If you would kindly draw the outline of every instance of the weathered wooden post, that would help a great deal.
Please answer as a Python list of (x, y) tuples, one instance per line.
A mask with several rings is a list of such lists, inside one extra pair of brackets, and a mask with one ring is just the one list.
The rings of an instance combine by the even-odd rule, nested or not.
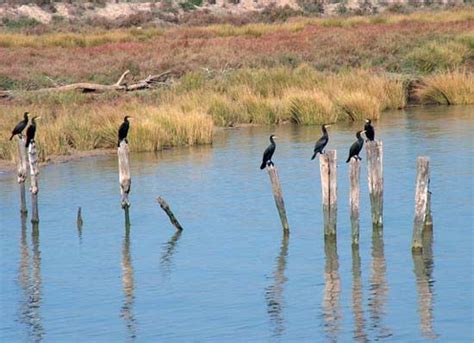
[(336, 235), (337, 209), (337, 154), (336, 150), (329, 150), (324, 154), (320, 154), (320, 165), (321, 183), (323, 207), (324, 227), (324, 235)]
[(170, 220), (171, 223), (175, 226), (176, 230), (180, 231), (184, 229), (176, 218), (174, 214), (170, 208), (168, 204), (162, 197), (158, 197), (157, 200), (160, 206), (168, 216)]
[(369, 192), (371, 205), (372, 221), (374, 228), (381, 229), (383, 226), (383, 142), (376, 140), (374, 141), (370, 141), (366, 143), (367, 158), (368, 164), (368, 178)]
[(25, 181), (27, 177), (28, 168), (26, 146), (25, 148), (26, 141), (24, 137), (17, 136), (18, 149), (19, 157), (18, 155), (17, 172), (17, 176), (18, 176), (17, 180), (20, 186), (20, 211), (23, 215), (27, 213), (26, 200)]
[(349, 166), (350, 192), (350, 200), (349, 198), (350, 206), (351, 232), (352, 232), (352, 245), (359, 245), (359, 228), (360, 188), (360, 170), (361, 164), (359, 160), (355, 159), (351, 159)]
[(415, 214), (413, 231), (412, 242), (412, 250), (416, 251), (420, 251), (423, 249), (422, 240), (422, 235), (428, 216), (429, 204), (429, 158), (425, 156), (421, 156), (417, 158), (417, 175), (416, 180), (415, 203)]
[(123, 209), (127, 211), (130, 206), (130, 203), (128, 198), (131, 188), (130, 163), (129, 165), (129, 148), (127, 142), (124, 140), (122, 140), (118, 148), (119, 175), (120, 188), (121, 192), (121, 205)]
[(289, 232), (289, 226), (286, 213), (285, 206), (282, 193), (281, 186), (276, 167), (272, 164), (266, 166), (268, 172), (272, 186), (272, 189), (275, 201), (276, 207), (277, 207), (282, 226), (284, 232)]
[(35, 224), (39, 223), (38, 204), (38, 194), (39, 190), (38, 177), (39, 173), (38, 162), (36, 147), (36, 144), (33, 140), (29, 145), (28, 149), (30, 172), (30, 191), (32, 195), (32, 214), (31, 223)]

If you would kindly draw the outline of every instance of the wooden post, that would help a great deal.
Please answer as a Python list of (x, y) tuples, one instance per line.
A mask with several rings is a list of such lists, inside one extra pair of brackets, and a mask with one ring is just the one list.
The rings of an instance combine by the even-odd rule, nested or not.
[(124, 140), (122, 140), (118, 149), (119, 174), (119, 178), (121, 194), (121, 205), (123, 209), (130, 207), (130, 203), (128, 198), (131, 188), (130, 163), (129, 165), (129, 148), (127, 142)]
[(178, 231), (184, 230), (183, 229), (183, 228), (176, 218), (174, 214), (170, 208), (168, 204), (162, 197), (158, 197), (157, 200), (157, 201), (160, 205), (160, 206), (165, 212), (168, 216), (171, 222), (175, 227)]
[(17, 136), (18, 149), (19, 157), (18, 155), (17, 172), (17, 176), (18, 176), (17, 180), (20, 186), (20, 211), (23, 215), (27, 213), (26, 200), (25, 181), (27, 177), (28, 168), (26, 147), (25, 146), (26, 141), (24, 137)]
[(429, 191), (429, 158), (425, 156), (421, 156), (417, 158), (417, 174), (416, 181), (415, 204), (415, 214), (413, 231), (412, 242), (412, 250), (420, 251), (423, 249), (422, 240), (422, 233), (427, 220)]
[(366, 143), (367, 158), (368, 164), (368, 178), (369, 192), (371, 205), (372, 221), (374, 228), (381, 229), (383, 226), (383, 141), (370, 141)]
[(427, 204), (427, 208), (426, 212), (427, 212), (425, 223), (425, 229), (429, 229), (431, 230), (433, 226), (433, 222), (431, 210), (431, 192), (429, 186), (430, 179), (429, 181), (428, 179), (428, 189)]
[(351, 159), (349, 167), (350, 167), (349, 173), (350, 183), (350, 200), (349, 198), (350, 206), (350, 212), (352, 239), (352, 245), (359, 245), (359, 223), (360, 185), (360, 168), (361, 164), (359, 160), (355, 159)]
[(336, 235), (337, 209), (337, 154), (336, 150), (329, 150), (324, 154), (320, 154), (320, 165), (321, 183), (323, 207), (324, 227), (324, 235)]
[(31, 223), (35, 224), (39, 223), (38, 204), (38, 194), (39, 190), (38, 177), (39, 173), (38, 164), (38, 160), (37, 156), (36, 145), (33, 140), (29, 145), (28, 149), (30, 172), (30, 191), (32, 195), (32, 214)]
[(272, 186), (272, 189), (275, 201), (276, 207), (277, 207), (282, 226), (284, 232), (289, 232), (289, 226), (286, 213), (285, 206), (282, 193), (281, 186), (276, 167), (272, 164), (266, 166), (269, 175)]

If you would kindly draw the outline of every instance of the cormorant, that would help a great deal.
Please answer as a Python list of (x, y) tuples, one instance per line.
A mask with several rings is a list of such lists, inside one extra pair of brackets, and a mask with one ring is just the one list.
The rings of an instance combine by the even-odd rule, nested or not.
[(361, 137), (361, 133), (363, 133), (366, 131), (358, 131), (356, 134), (357, 140), (358, 141), (354, 142), (350, 148), (349, 156), (346, 162), (347, 163), (349, 162), (352, 157), (354, 157), (359, 160), (362, 160), (359, 155), (359, 154), (362, 149), (364, 142), (363, 138)]
[(27, 128), (26, 135), (26, 142), (25, 147), (28, 148), (29, 144), (34, 141), (35, 137), (36, 127), (36, 119), (40, 119), (40, 116), (34, 116), (31, 120), (30, 126)]
[(28, 121), (28, 113), (30, 112), (25, 112), (24, 115), (24, 119), (18, 123), (12, 131), (12, 136), (11, 134), (10, 140), (12, 140), (15, 135), (21, 135), (22, 131), (26, 128)]
[(323, 135), (316, 143), (314, 149), (314, 153), (311, 159), (313, 161), (318, 153), (322, 154), (324, 153), (324, 149), (327, 144), (329, 139), (327, 130), (326, 128), (330, 126), (329, 124), (325, 124), (321, 126), (321, 127), (323, 134)]
[(375, 136), (375, 132), (373, 126), (371, 125), (371, 121), (370, 119), (366, 119), (366, 123), (364, 127), (366, 138), (367, 136), (368, 141), (374, 141)]
[(274, 139), (277, 136), (271, 135), (270, 138), (269, 137), (271, 143), (270, 144), (266, 149), (264, 152), (261, 166), (259, 168), (263, 170), (267, 165), (273, 164), (272, 160), (271, 160), (273, 155), (275, 151), (276, 145)]
[(128, 144), (127, 136), (128, 134), (130, 124), (128, 119), (132, 117), (129, 116), (125, 116), (124, 119), (123, 123), (120, 126), (118, 132), (118, 145), (116, 146), (120, 147), (120, 144), (122, 140), (126, 140), (124, 141)]

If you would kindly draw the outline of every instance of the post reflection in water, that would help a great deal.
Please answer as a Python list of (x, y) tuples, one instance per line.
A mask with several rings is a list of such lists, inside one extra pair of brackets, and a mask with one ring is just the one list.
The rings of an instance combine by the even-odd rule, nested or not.
[(286, 268), (288, 251), (289, 235), (286, 231), (282, 237), (280, 252), (276, 260), (276, 268), (273, 274), (273, 283), (265, 289), (265, 295), (267, 306), (267, 310), (273, 329), (273, 335), (278, 337), (284, 333), (285, 329), (283, 314), (284, 302), (283, 295), (284, 285), (287, 280), (284, 274)]
[(374, 332), (377, 339), (386, 338), (392, 335), (390, 329), (383, 324), (383, 318), (385, 314), (385, 306), (387, 301), (388, 291), (388, 285), (386, 279), (386, 266), (384, 254), (383, 231), (381, 230), (373, 230), (372, 237), (372, 261), (370, 283), (370, 294), (368, 302), (371, 322), (371, 328)]
[(353, 277), (352, 296), (352, 306), (354, 321), (355, 326), (353, 332), (353, 337), (356, 341), (361, 342), (369, 342), (366, 332), (365, 334), (365, 322), (363, 310), (363, 290), (361, 278), (361, 263), (358, 245), (352, 245), (352, 273)]
[(27, 239), (26, 215), (21, 215), (20, 260), (18, 280), (21, 288), (23, 297), (19, 306), (19, 321), (26, 325), (28, 338), (34, 342), (38, 342), (42, 341), (44, 335), (44, 331), (40, 312), (40, 308), (42, 296), (41, 291), (42, 286), (41, 271), (41, 257), (39, 243), (39, 231), (38, 224), (33, 224), (32, 231), (32, 243), (31, 260)]
[(125, 321), (128, 333), (128, 337), (133, 340), (136, 336), (136, 322), (133, 311), (135, 286), (134, 281), (134, 274), (130, 250), (130, 224), (128, 214), (128, 208), (125, 215), (125, 234), (122, 249), (122, 259), (121, 263), (122, 267), (122, 283), (124, 295), (124, 301), (121, 310), (121, 316)]
[(439, 336), (433, 331), (433, 315), (434, 281), (432, 277), (433, 269), (434, 263), (433, 265), (432, 243), (433, 231), (426, 227), (423, 233), (423, 249), (422, 253), (417, 253), (415, 252), (412, 254), (414, 266), (414, 271), (416, 278), (416, 284), (418, 296), (418, 311), (420, 318), (420, 329), (423, 336), (427, 339), (435, 339)]
[(323, 308), (324, 328), (328, 341), (336, 342), (340, 329), (341, 314), (340, 303), (341, 284), (338, 269), (339, 267), (337, 251), (337, 244), (336, 237), (325, 237), (325, 256), (326, 260), (325, 269), (325, 284), (323, 296)]
[(160, 260), (160, 265), (162, 269), (163, 274), (167, 277), (170, 273), (172, 268), (172, 258), (175, 252), (180, 238), (182, 233), (182, 230), (176, 230), (175, 234), (171, 237), (169, 241), (165, 244), (163, 250)]

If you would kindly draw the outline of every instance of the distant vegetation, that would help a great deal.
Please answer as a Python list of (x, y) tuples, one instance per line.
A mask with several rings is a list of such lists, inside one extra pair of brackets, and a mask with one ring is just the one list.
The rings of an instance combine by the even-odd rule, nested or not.
[[(0, 66), (0, 88), (14, 91), (15, 100), (3, 100), (0, 108), (1, 136), (6, 137), (25, 109), (42, 115), (38, 138), (42, 158), (55, 154), (69, 154), (75, 151), (115, 147), (117, 126), (125, 114), (132, 115), (131, 148), (136, 151), (154, 151), (168, 145), (211, 143), (213, 126), (230, 126), (242, 123), (263, 124), (291, 123), (308, 125), (345, 120), (378, 119), (384, 110), (404, 108), (409, 97), (416, 97), (420, 102), (444, 104), (474, 104), (473, 54), (474, 40), (474, 17), (470, 10), (454, 10), (440, 12), (341, 18), (301, 18), (277, 24), (223, 25), (161, 29), (157, 28), (57, 33), (46, 33), (34, 36), (22, 33), (0, 34), (0, 46), (3, 62)], [(92, 94), (33, 92), (40, 88), (81, 81), (112, 84), (128, 68), (135, 80), (170, 69), (179, 76), (171, 86), (145, 92)], [(16, 147), (6, 140), (0, 140), (0, 159), (14, 159)]]

